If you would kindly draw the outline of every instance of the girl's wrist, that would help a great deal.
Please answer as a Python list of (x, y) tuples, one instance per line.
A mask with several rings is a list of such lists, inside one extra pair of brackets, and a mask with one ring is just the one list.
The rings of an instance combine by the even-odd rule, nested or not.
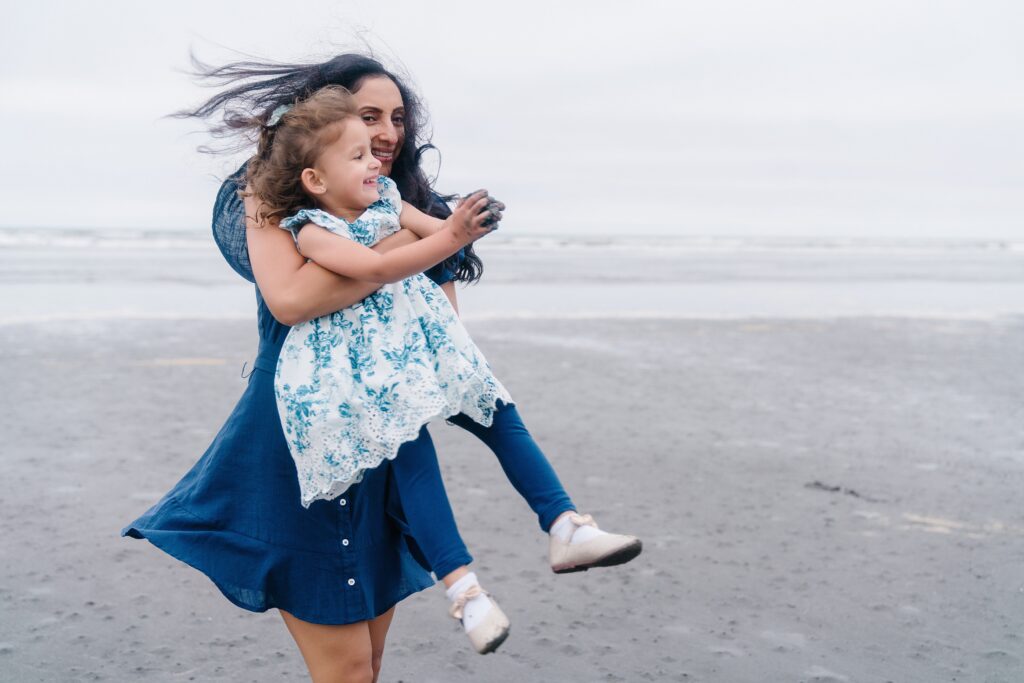
[(458, 232), (453, 225), (448, 225), (444, 229), (452, 243), (460, 249), (472, 242), (468, 235)]

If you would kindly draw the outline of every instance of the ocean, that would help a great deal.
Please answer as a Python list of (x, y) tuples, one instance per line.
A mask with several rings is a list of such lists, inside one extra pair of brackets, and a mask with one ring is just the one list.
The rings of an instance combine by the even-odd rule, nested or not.
[[(691, 319), (806, 318), (861, 316), (982, 319), (1024, 314), (1024, 240), (880, 239), (544, 236), (495, 234), (476, 243), (486, 271), (481, 283), (459, 289), (460, 307), (466, 320), (504, 318), (687, 318)], [(226, 266), (208, 232), (2, 228), (0, 232), (0, 324), (73, 320), (253, 318), (253, 288)]]

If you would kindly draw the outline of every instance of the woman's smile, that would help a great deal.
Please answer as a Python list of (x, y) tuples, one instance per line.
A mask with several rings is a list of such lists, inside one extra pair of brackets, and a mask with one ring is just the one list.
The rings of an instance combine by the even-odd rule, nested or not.
[(401, 93), (393, 81), (384, 76), (371, 76), (361, 81), (353, 91), (353, 95), (359, 110), (359, 115), (369, 130), (371, 141), (371, 153), (381, 164), (381, 175), (390, 175), (393, 164), (400, 151), (405, 138), (405, 108)]

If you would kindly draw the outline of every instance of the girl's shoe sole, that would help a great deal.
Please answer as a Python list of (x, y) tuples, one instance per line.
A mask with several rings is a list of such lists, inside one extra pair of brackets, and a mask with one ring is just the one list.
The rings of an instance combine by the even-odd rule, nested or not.
[(491, 653), (497, 650), (504, 642), (508, 637), (510, 630), (507, 629), (505, 632), (489, 643), (485, 649), (479, 652), (479, 654), (483, 655)]
[(554, 569), (554, 573), (559, 574), (571, 573), (590, 570), (590, 568), (615, 566), (626, 563), (638, 556), (642, 550), (642, 542), (638, 539), (636, 542), (590, 564)]

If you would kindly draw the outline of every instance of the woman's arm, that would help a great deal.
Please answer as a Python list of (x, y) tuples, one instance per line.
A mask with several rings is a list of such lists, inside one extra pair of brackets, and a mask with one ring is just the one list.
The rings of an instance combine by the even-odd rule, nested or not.
[[(335, 274), (305, 259), (297, 251), (289, 233), (269, 223), (261, 227), (255, 223), (257, 200), (253, 197), (245, 197), (246, 235), (250, 261), (254, 276), (270, 311), (281, 324), (294, 325), (348, 307), (364, 299), (381, 287), (378, 283), (361, 282)], [(417, 238), (413, 233), (403, 230), (375, 244), (374, 250), (384, 253), (394, 248), (415, 242)]]

